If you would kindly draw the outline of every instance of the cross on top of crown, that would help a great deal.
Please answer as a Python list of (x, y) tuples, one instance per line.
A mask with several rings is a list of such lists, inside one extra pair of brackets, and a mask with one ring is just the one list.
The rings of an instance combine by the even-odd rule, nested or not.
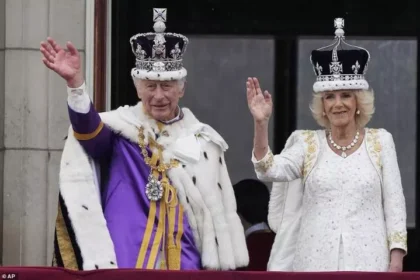
[(154, 8), (153, 11), (153, 21), (156, 22), (160, 21), (165, 22), (166, 22), (167, 14), (167, 9), (165, 8)]
[(344, 29), (343, 31), (344, 25), (344, 19), (342, 18), (335, 18), (334, 21), (334, 26), (336, 29), (335, 33), (336, 37), (336, 38), (343, 39), (344, 39)]
[(335, 18), (334, 21), (334, 27), (337, 29), (343, 29), (344, 27), (344, 19), (342, 18)]

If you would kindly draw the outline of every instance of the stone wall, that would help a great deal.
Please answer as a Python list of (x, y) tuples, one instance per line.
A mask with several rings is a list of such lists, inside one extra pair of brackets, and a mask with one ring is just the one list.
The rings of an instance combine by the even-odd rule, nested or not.
[(25, 266), (50, 264), (53, 245), (53, 233), (57, 204), (59, 165), (65, 136), (69, 125), (66, 104), (66, 88), (63, 80), (44, 66), (41, 59), (40, 42), (51, 36), (62, 45), (71, 40), (81, 52), (84, 59), (86, 23), (86, 0), (0, 0), (0, 121), (0, 184), (2, 200), (2, 218), (2, 265), (18, 265)]

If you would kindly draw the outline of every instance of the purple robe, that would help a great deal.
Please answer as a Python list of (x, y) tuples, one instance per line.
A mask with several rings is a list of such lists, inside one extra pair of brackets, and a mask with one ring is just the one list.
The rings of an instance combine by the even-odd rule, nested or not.
[[(86, 114), (78, 113), (69, 108), (69, 115), (73, 129), (78, 136), (79, 142), (87, 154), (98, 162), (107, 164), (107, 179), (101, 185), (102, 206), (107, 224), (115, 249), (117, 261), (119, 268), (132, 268), (153, 269), (157, 267), (163, 241), (167, 242), (168, 238), (166, 234), (171, 227), (173, 232), (169, 238), (176, 244), (180, 241), (181, 251), (180, 256), (181, 270), (192, 270), (201, 269), (200, 255), (195, 244), (193, 234), (188, 222), (186, 214), (178, 203), (175, 209), (175, 225), (168, 225), (168, 215), (160, 216), (163, 206), (160, 201), (151, 203), (146, 196), (145, 191), (146, 182), (150, 172), (150, 168), (145, 162), (139, 146), (125, 138), (112, 132), (107, 126), (102, 124), (100, 116), (91, 105), (90, 111)], [(163, 234), (156, 237), (157, 233), (162, 234), (162, 227), (158, 226), (163, 217), (165, 227)]]

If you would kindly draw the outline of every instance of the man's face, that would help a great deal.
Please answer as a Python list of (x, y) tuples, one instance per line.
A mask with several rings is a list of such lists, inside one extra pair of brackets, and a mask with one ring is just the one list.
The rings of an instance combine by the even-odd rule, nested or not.
[(157, 120), (162, 121), (167, 121), (172, 119), (176, 117), (179, 99), (184, 95), (185, 88), (183, 83), (178, 81), (158, 81), (144, 80), (140, 80), (135, 82), (137, 92), (139, 97), (142, 101), (144, 107), (147, 113), (152, 117)]

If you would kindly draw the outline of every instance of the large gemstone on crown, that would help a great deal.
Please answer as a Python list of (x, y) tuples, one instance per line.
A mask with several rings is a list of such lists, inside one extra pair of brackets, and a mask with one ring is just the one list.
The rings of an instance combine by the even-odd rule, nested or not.
[(153, 71), (160, 72), (165, 71), (165, 64), (163, 62), (159, 61), (160, 62), (154, 62), (152, 67), (153, 69)]

